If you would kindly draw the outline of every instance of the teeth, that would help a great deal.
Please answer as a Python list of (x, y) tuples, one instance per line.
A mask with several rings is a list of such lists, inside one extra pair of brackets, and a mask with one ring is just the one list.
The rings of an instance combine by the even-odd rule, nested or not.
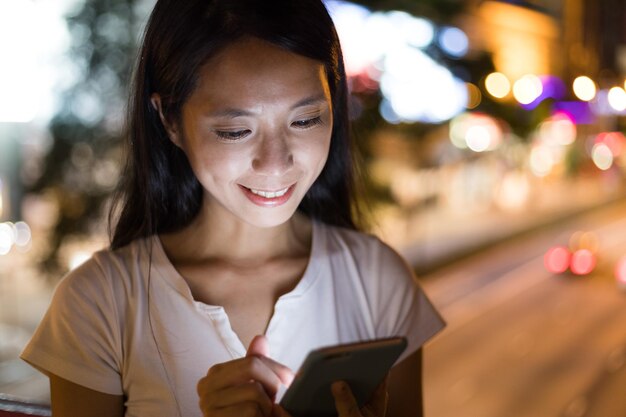
[(274, 192), (251, 189), (249, 190), (254, 194), (261, 196), (265, 198), (274, 198), (283, 196), (287, 191), (288, 191), (289, 187), (285, 188), (285, 189)]

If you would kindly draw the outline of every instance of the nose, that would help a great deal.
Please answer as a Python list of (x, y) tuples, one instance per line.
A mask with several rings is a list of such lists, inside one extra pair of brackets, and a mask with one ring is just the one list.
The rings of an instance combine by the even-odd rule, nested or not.
[(278, 176), (283, 174), (289, 170), (293, 164), (293, 157), (292, 150), (289, 144), (288, 138), (280, 134), (268, 134), (260, 139), (255, 155), (252, 162), (252, 168), (257, 173), (269, 176)]

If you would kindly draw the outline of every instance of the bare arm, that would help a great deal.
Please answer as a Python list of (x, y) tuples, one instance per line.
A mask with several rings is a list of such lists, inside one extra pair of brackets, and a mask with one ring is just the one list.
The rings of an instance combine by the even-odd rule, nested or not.
[(388, 407), (387, 416), (398, 417), (423, 417), (422, 372), (422, 349), (420, 348), (414, 353), (392, 368), (388, 383), (389, 400)]
[(107, 394), (87, 388), (64, 379), (50, 373), (51, 404), (53, 417), (124, 417), (124, 397), (122, 396)]

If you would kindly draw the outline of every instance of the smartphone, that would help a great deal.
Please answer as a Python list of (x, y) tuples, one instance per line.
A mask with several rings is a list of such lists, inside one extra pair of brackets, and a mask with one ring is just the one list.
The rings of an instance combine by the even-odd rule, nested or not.
[(334, 399), (330, 387), (333, 382), (340, 380), (347, 381), (360, 408), (365, 405), (377, 387), (383, 380), (396, 360), (405, 349), (408, 341), (403, 337), (394, 337), (320, 348), (309, 353), (296, 375), (292, 383), (280, 401), (280, 405), (284, 408), (294, 417), (337, 417)]

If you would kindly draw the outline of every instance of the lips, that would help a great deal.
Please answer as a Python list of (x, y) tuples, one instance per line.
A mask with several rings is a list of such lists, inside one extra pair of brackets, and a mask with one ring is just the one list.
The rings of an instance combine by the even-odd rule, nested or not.
[(244, 194), (250, 201), (259, 206), (266, 207), (274, 207), (279, 206), (287, 202), (293, 193), (296, 183), (284, 188), (271, 190), (264, 190), (252, 188), (249, 188), (239, 184), (240, 189), (242, 190)]
[(252, 193), (268, 199), (270, 199), (280, 197), (284, 195), (289, 189), (289, 187), (284, 188), (284, 189), (276, 191), (268, 191), (252, 189), (251, 188), (249, 189)]

